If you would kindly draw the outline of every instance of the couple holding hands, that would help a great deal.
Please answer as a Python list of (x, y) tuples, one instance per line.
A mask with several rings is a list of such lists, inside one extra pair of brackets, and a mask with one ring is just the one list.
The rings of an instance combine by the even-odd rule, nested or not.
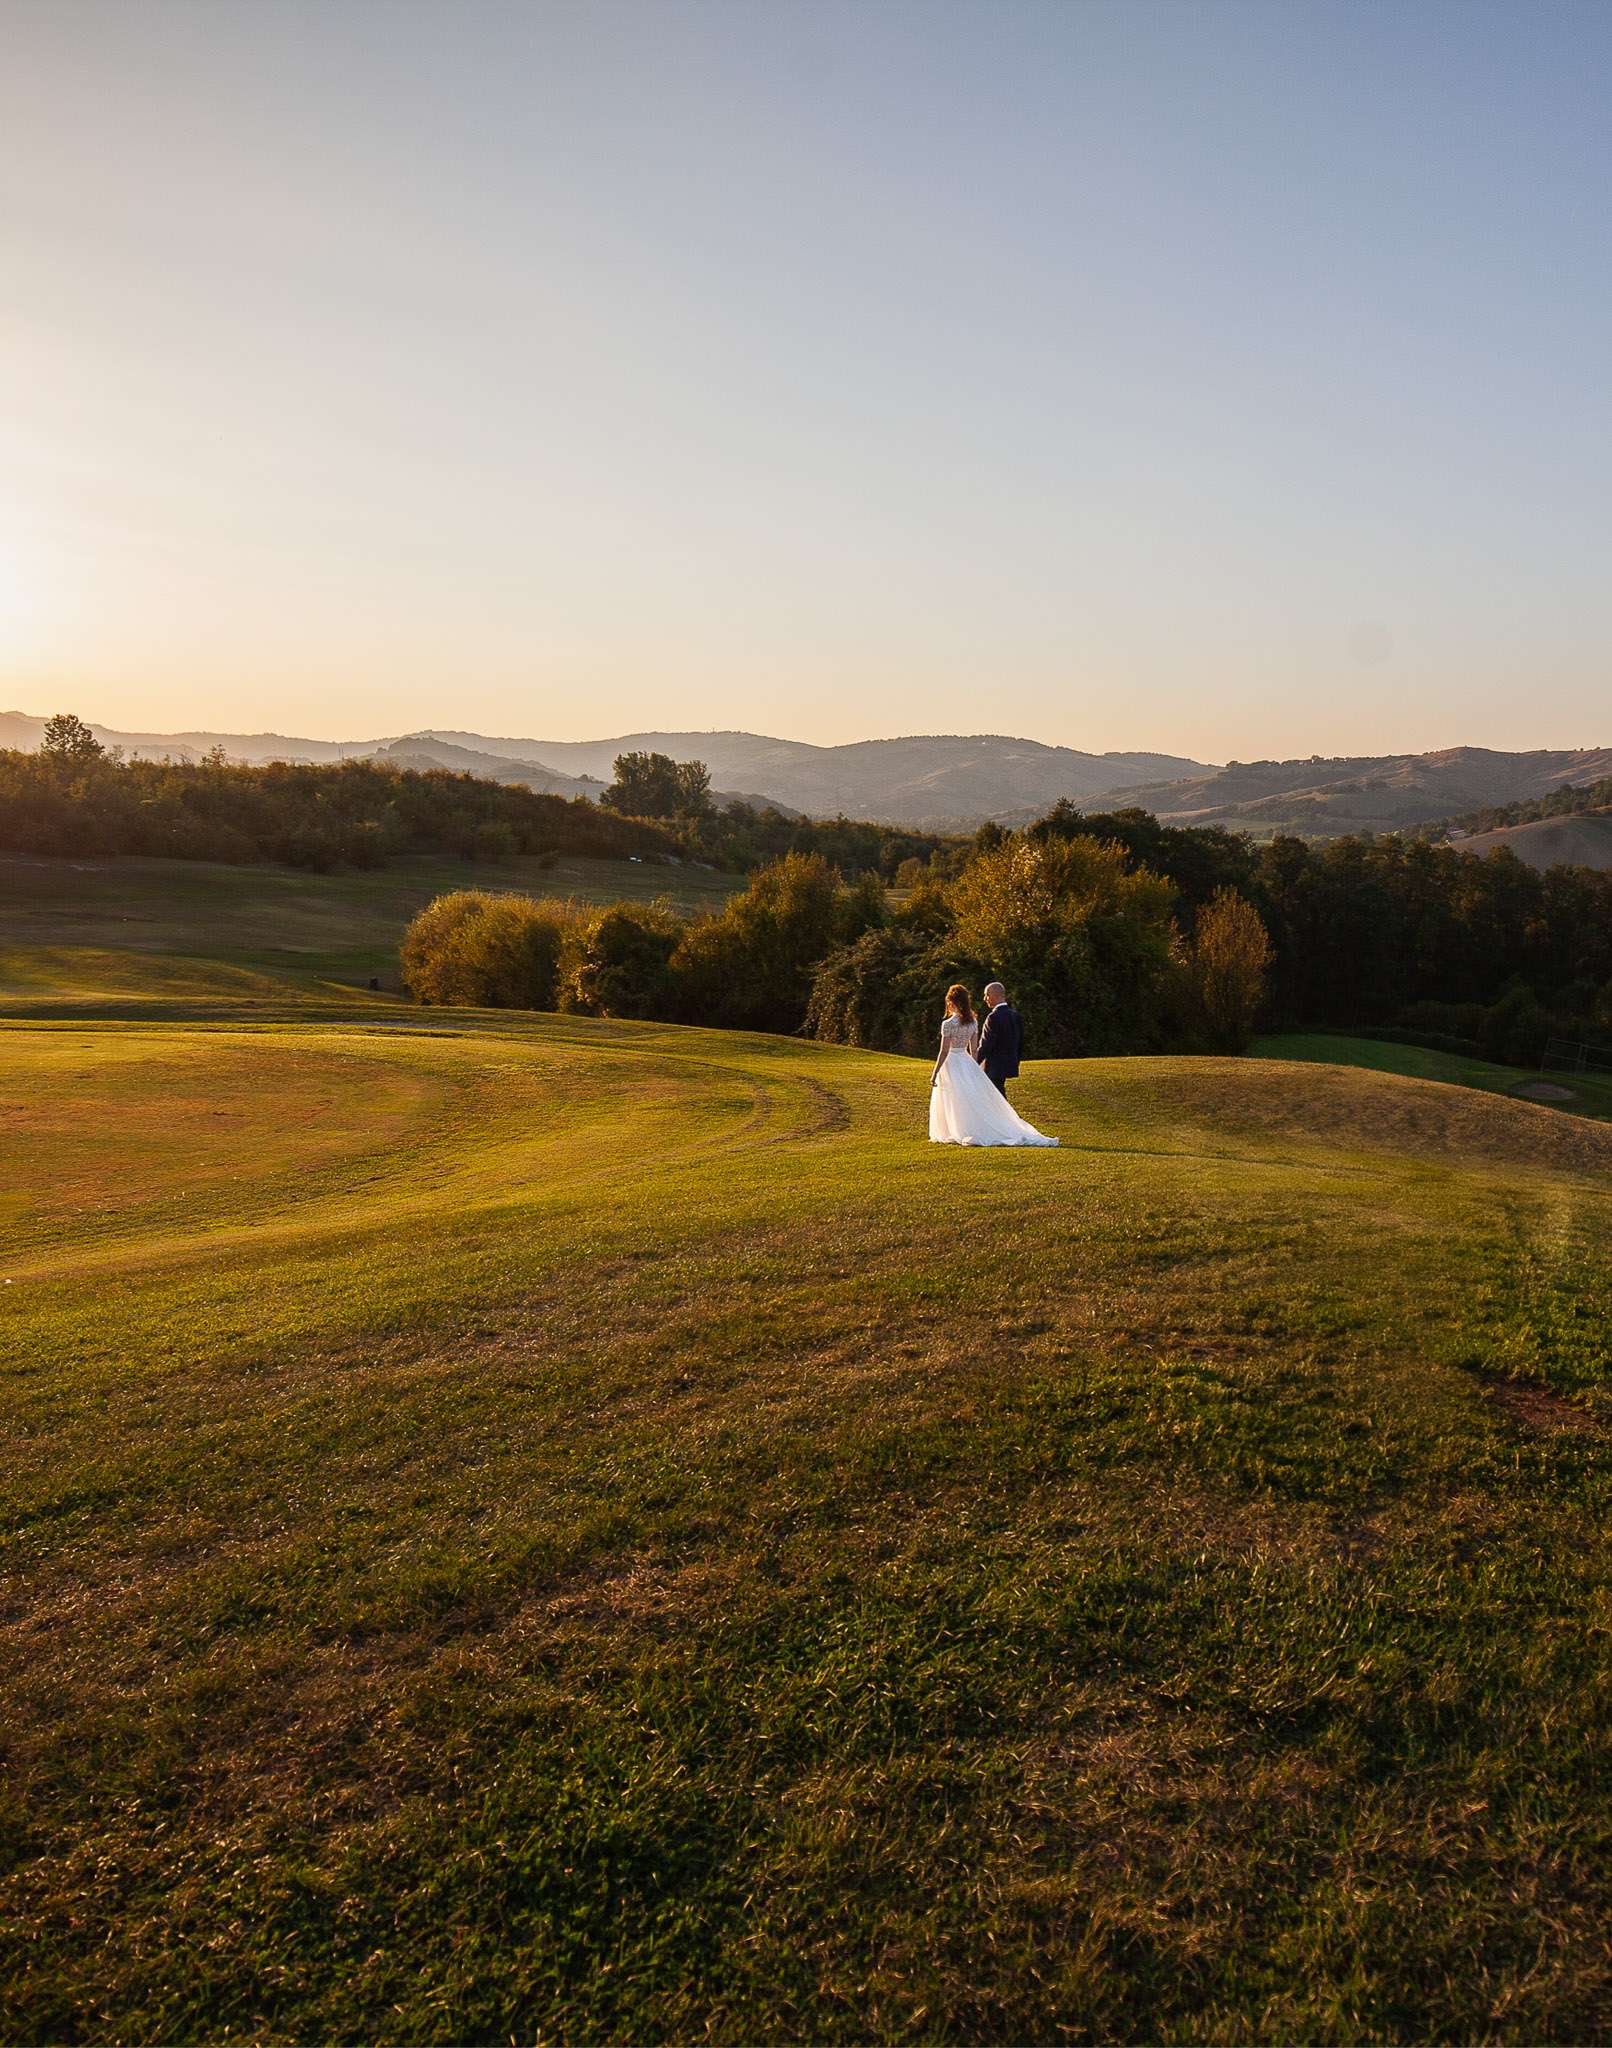
[(1008, 1002), (1004, 985), (993, 980), (984, 991), (987, 1013), (983, 1029), (973, 1010), (968, 992), (960, 983), (948, 989), (939, 1053), (932, 1076), (929, 1135), (932, 1142), (980, 1146), (1056, 1146), (1058, 1142), (1018, 1117), (1006, 1100), (1006, 1081), (1017, 1076), (1023, 1037), (1022, 1019)]

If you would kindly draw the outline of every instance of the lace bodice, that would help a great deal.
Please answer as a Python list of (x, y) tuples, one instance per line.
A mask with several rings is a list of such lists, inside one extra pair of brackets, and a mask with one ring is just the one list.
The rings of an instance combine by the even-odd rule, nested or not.
[(949, 1013), (943, 1020), (941, 1030), (941, 1045), (944, 1052), (971, 1052), (974, 1048), (978, 1034), (978, 1020), (965, 1022)]

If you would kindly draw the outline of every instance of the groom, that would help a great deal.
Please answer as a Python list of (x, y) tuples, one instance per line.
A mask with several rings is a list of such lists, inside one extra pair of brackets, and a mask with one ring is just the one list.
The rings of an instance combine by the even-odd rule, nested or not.
[(1006, 1098), (1006, 1081), (1019, 1075), (1019, 1059), (1023, 1041), (1023, 1023), (1020, 1014), (1008, 1003), (1006, 990), (1000, 982), (994, 981), (987, 985), (984, 992), (988, 1013), (977, 1047), (976, 1058), (1000, 1093)]

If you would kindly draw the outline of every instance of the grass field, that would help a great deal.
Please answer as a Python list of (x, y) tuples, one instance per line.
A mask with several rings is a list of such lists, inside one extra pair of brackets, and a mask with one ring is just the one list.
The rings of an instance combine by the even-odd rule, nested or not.
[(1353, 1037), (1310, 1033), (1267, 1037), (1254, 1042), (1254, 1056), (1309, 1063), (1338, 1064), (1456, 1085), (1525, 1099), (1541, 1083), (1562, 1091), (1565, 1098), (1552, 1105), (1565, 1114), (1601, 1119), (1612, 1118), (1612, 1077), (1523, 1070), (1432, 1049)]
[(719, 907), (746, 879), (701, 868), (562, 858), (547, 866), (524, 856), (486, 864), (424, 856), (400, 857), (369, 873), (316, 874), (289, 868), (136, 858), (75, 861), (0, 854), (0, 1011), (38, 993), (40, 976), (29, 964), (43, 950), (48, 981), (50, 957), (65, 948), (88, 956), (79, 974), (88, 989), (120, 1002), (140, 990), (109, 955), (156, 953), (220, 963), (310, 989), (325, 981), (365, 988), (373, 976), (390, 993), (400, 992), (396, 947), (409, 920), (439, 893), (466, 888), (568, 896), (595, 903), (666, 896), (688, 912)]
[(960, 1154), (924, 1143), (925, 1064), (750, 1035), (442, 1010), (291, 985), (247, 960), (206, 966), (35, 945), (27, 1000), (0, 1027), (5, 1484), (0, 1513), (0, 2033), (5, 2039), (1591, 2041), (1612, 2035), (1612, 1364), (1606, 1327), (1612, 1135), (1599, 1121), (1390, 1071), (1279, 1059), (1050, 1062), (1030, 1066), (1014, 1098), (1061, 1149)]

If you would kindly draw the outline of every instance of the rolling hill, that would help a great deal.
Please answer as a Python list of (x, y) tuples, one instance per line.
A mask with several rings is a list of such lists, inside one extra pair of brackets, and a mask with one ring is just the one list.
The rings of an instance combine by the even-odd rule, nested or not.
[[(1232, 763), (1221, 769), (1160, 753), (1094, 754), (1002, 736), (918, 736), (823, 747), (740, 732), (639, 732), (591, 742), (553, 742), (432, 729), (394, 738), (334, 743), (263, 734), (197, 732), (170, 735), (127, 733), (96, 726), (97, 737), (132, 754), (194, 758), (219, 745), (231, 759), (331, 761), (359, 757), (389, 758), (411, 767), (441, 766), (566, 796), (598, 797), (621, 751), (653, 751), (706, 761), (719, 802), (738, 800), (813, 817), (845, 816), (932, 830), (970, 831), (987, 817), (1015, 827), (1030, 823), (1064, 798), (1090, 813), (1139, 804), (1171, 823), (1215, 824), (1265, 837), (1282, 830), (1323, 838), (1350, 832), (1402, 830), (1490, 805), (1521, 801), (1612, 775), (1612, 749), (1500, 751), (1461, 746), (1417, 755)], [(0, 745), (36, 747), (43, 719), (0, 713)]]
[(1540, 872), (1556, 864), (1580, 865), (1601, 869), (1612, 868), (1612, 812), (1567, 815), (1494, 830), (1451, 836), (1451, 842), (1462, 851), (1481, 855), (1504, 846)]
[[(131, 754), (196, 758), (219, 745), (231, 759), (327, 762), (345, 758), (388, 756), (410, 766), (439, 765), (564, 795), (597, 795), (608, 783), (617, 753), (651, 750), (707, 762), (718, 801), (739, 800), (812, 816), (845, 816), (937, 829), (972, 825), (1010, 805), (1030, 805), (1037, 816), (1063, 796), (1079, 800), (1123, 777), (1141, 778), (1201, 770), (1204, 765), (1181, 757), (1151, 753), (1093, 755), (1013, 738), (919, 737), (824, 747), (742, 733), (652, 732), (583, 743), (496, 738), (466, 732), (422, 731), (397, 738), (333, 743), (266, 734), (195, 732), (168, 735), (124, 732), (96, 725), (96, 737)], [(42, 717), (0, 713), (0, 745), (35, 748), (44, 726)]]
[(925, 1143), (926, 1063), (749, 1034), (409, 1005), (195, 958), (185, 968), (42, 947), (0, 1036), (0, 1104), (14, 1176), (0, 1212), (1, 1750), (6, 1759), (0, 2023), (8, 2040), (1583, 2040), (1598, 2035), (1612, 1963), (1612, 1805), (1603, 1764), (1612, 1658), (1612, 1372), (1600, 1311), (1612, 1274), (1608, 1125), (1433, 1080), (1277, 1059), (1031, 1062), (1018, 1098), (1059, 1151), (960, 1155)]
[[(1488, 804), (1518, 801), (1612, 774), (1612, 748), (1513, 752), (1457, 747), (1418, 755), (1234, 763), (1196, 777), (1110, 788), (1083, 807), (1094, 810), (1138, 804), (1169, 823), (1216, 825), (1265, 837), (1278, 830), (1327, 837), (1362, 831), (1396, 831)], [(1028, 809), (1002, 822), (1030, 822), (1035, 812)]]
[[(616, 753), (642, 749), (706, 761), (717, 784), (757, 790), (813, 816), (844, 815), (932, 829), (973, 825), (1011, 806), (1030, 806), (1038, 815), (1064, 796), (1078, 801), (1116, 783), (1201, 770), (1202, 764), (1157, 753), (1090, 754), (1022, 739), (996, 736), (930, 736), (868, 741), (825, 747), (737, 732), (653, 732), (588, 743), (501, 740), (487, 743), (521, 758), (530, 753), (576, 774), (608, 774)], [(459, 742), (470, 736), (433, 732), (425, 738)]]

